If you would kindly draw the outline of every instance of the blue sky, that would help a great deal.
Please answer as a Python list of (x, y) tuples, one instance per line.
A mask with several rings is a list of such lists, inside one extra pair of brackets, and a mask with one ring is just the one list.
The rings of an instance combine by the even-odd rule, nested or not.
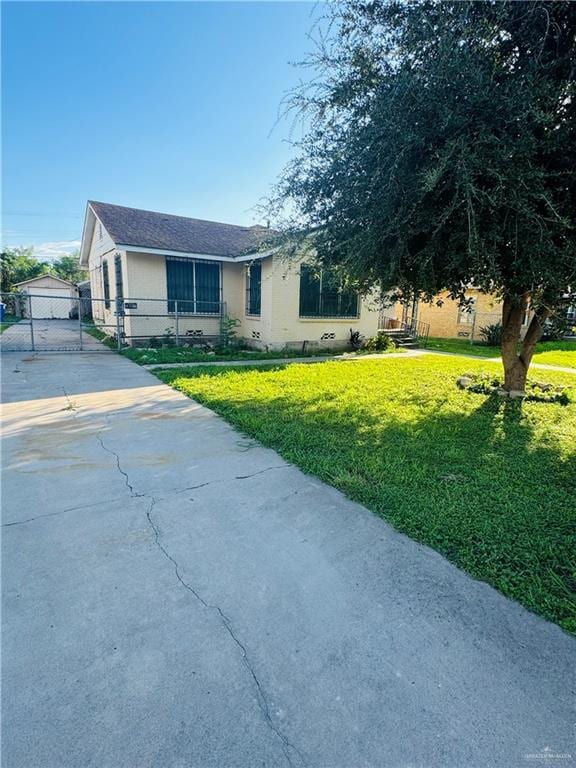
[(255, 224), (256, 215), (252, 209), (267, 192), (290, 155), (290, 122), (275, 124), (283, 94), (308, 73), (290, 65), (314, 47), (307, 36), (319, 14), (318, 4), (299, 2), (57, 2), (11, 2), (2, 4), (3, 245), (36, 245), (38, 254), (52, 256), (72, 249), (80, 236), (86, 199), (92, 199), (235, 223)]

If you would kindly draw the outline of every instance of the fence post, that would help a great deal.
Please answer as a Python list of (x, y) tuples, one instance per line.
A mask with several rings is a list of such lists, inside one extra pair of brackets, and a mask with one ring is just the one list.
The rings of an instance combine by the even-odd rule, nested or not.
[(122, 330), (121, 316), (123, 300), (118, 298), (116, 300), (116, 321), (117, 343), (117, 347), (118, 351), (121, 351), (122, 345), (122, 340), (121, 336)]
[(78, 300), (78, 308), (79, 330), (79, 334), (80, 350), (84, 349), (83, 348), (82, 324), (82, 300), (79, 295)]
[(174, 305), (175, 330), (175, 342), (177, 348), (179, 345), (179, 325), (178, 304), (178, 300), (175, 300)]
[(30, 320), (30, 326), (31, 346), (31, 350), (35, 352), (35, 347), (33, 327), (33, 319), (31, 295), (28, 292), (28, 309)]
[(220, 307), (220, 339), (218, 340), (222, 343), (224, 339), (225, 327), (225, 323), (227, 312), (227, 306), (226, 302), (221, 302)]
[(473, 313), (472, 325), (470, 343), (472, 346), (474, 342), (475, 329), (476, 325), (476, 318), (477, 312), (475, 309)]

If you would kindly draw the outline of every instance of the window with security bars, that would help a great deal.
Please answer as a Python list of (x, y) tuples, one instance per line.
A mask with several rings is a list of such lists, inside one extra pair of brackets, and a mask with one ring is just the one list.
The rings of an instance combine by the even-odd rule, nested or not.
[(260, 316), (261, 312), (261, 262), (257, 261), (247, 267), (246, 274), (246, 314), (252, 316)]
[(115, 273), (116, 300), (121, 300), (124, 298), (123, 285), (122, 264), (121, 255), (116, 253), (114, 261)]
[(339, 275), (328, 269), (319, 269), (303, 264), (300, 269), (300, 293), (299, 314), (300, 318), (357, 318), (359, 314), (359, 297), (357, 293), (345, 288)]
[(111, 308), (110, 307), (110, 290), (109, 275), (108, 262), (103, 260), (102, 269), (103, 290), (105, 307), (107, 309)]
[(215, 262), (202, 262), (184, 258), (172, 257), (166, 257), (167, 296), (168, 300), (168, 312), (173, 313), (177, 310), (179, 314), (220, 314), (220, 264)]

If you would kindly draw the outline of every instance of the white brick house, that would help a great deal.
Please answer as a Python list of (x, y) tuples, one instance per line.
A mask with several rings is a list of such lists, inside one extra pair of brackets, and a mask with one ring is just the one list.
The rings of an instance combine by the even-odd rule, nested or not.
[(378, 325), (378, 306), (340, 287), (332, 277), (296, 260), (287, 261), (265, 244), (271, 232), (262, 226), (246, 227), (171, 215), (90, 201), (87, 205), (80, 255), (80, 265), (89, 271), (95, 321), (106, 328), (115, 328), (117, 306), (122, 308), (125, 340), (133, 344), (146, 344), (148, 339), (175, 328), (180, 336), (217, 336), (223, 314), (238, 321), (236, 332), (255, 347), (274, 349), (308, 342), (309, 346), (344, 346), (352, 329), (367, 337), (375, 335)]

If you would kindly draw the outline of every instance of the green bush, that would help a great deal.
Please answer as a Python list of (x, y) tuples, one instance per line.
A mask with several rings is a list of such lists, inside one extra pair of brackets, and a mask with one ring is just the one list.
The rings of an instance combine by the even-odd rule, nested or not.
[(377, 335), (367, 340), (364, 344), (363, 349), (374, 352), (383, 351), (388, 351), (396, 347), (392, 339), (386, 333), (378, 333)]
[(502, 335), (502, 326), (500, 322), (488, 325), (480, 328), (480, 335), (484, 343), (489, 346), (494, 346), (496, 347), (501, 345)]
[(238, 338), (236, 328), (240, 324), (240, 320), (226, 316), (222, 318), (221, 325), (221, 330), (219, 342), (214, 347), (214, 351), (218, 354), (222, 354), (231, 351), (240, 349), (244, 341)]
[(168, 348), (172, 348), (176, 346), (176, 341), (174, 332), (172, 327), (166, 327), (162, 337), (162, 346)]

